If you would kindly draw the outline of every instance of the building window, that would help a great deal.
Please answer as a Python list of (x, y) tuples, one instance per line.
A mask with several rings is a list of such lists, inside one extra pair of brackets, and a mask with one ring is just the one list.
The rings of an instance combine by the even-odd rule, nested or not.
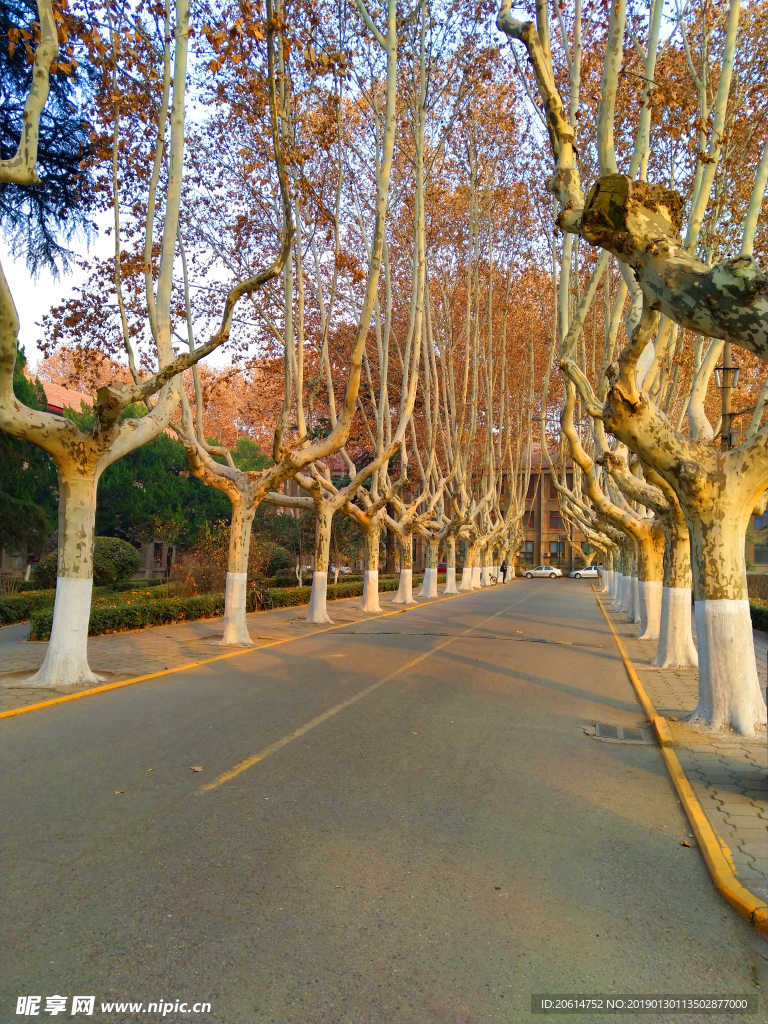
[(754, 560), (756, 564), (768, 564), (768, 544), (756, 544), (754, 550)]
[(589, 555), (591, 553), (595, 550), (593, 546), (586, 542), (582, 542), (581, 547), (582, 550), (585, 555)]
[(554, 482), (550, 477), (550, 482), (549, 493), (550, 499), (556, 499), (559, 495)]
[(757, 532), (763, 529), (768, 525), (768, 515), (764, 515), (760, 516), (754, 516), (754, 528)]
[(524, 529), (534, 529), (534, 511), (530, 510), (523, 513), (522, 524)]
[(549, 541), (549, 555), (550, 561), (560, 561), (564, 559), (565, 555), (565, 541)]
[(537, 481), (537, 477), (535, 475), (531, 475), (529, 479), (526, 497), (529, 500), (533, 499), (535, 495)]
[(549, 516), (549, 528), (552, 530), (562, 530), (564, 527), (563, 520), (559, 510), (557, 511), (550, 511)]
[(529, 563), (533, 563), (534, 549), (534, 541), (525, 541), (520, 552), (520, 560)]

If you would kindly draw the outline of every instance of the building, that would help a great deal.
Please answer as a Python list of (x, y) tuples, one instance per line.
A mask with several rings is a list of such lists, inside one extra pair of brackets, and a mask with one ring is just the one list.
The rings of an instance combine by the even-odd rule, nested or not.
[[(560, 508), (560, 497), (553, 483), (548, 465), (538, 463), (533, 465), (529, 479), (522, 525), (524, 538), (523, 545), (518, 554), (516, 564), (522, 569), (530, 565), (550, 564), (559, 567), (564, 571), (571, 571), (585, 562), (585, 555), (593, 550), (586, 542), (582, 534), (563, 519)], [(572, 469), (569, 462), (566, 467), (567, 485), (571, 488), (573, 480)]]

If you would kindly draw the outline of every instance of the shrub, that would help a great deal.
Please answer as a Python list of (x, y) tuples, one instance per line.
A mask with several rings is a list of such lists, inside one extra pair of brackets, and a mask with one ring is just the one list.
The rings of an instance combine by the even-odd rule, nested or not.
[[(219, 594), (192, 598), (144, 600), (114, 604), (96, 604), (92, 607), (89, 622), (89, 636), (106, 633), (136, 629), (178, 621), (187, 621), (224, 615), (224, 595)], [(30, 639), (44, 640), (50, 637), (53, 614), (52, 608), (46, 608), (32, 613)]]
[(116, 537), (96, 537), (94, 545), (94, 584), (98, 586), (110, 586), (127, 579), (140, 569), (141, 557), (138, 551), (126, 541)]
[[(89, 623), (89, 635), (136, 629), (173, 622), (191, 620), (224, 615), (224, 594), (207, 594), (200, 597), (168, 598), (161, 592), (153, 592), (152, 586), (157, 581), (134, 581), (132, 589), (116, 593), (112, 588), (95, 588)], [(34, 608), (30, 607), (25, 616), (31, 619), (30, 639), (44, 640), (50, 637), (55, 589), (35, 595), (22, 595), (8, 600), (19, 601), (35, 597), (39, 601)], [(270, 588), (274, 607), (292, 607), (308, 604), (312, 587)], [(327, 600), (335, 600), (362, 595), (364, 584), (360, 581), (328, 585)], [(389, 577), (379, 581), (379, 592), (398, 590), (399, 577)]]
[(115, 593), (117, 593), (139, 589), (143, 590), (149, 588), (166, 585), (166, 580), (163, 578), (151, 578), (147, 579), (141, 579), (137, 580), (133, 579), (122, 580), (107, 589)]
[(295, 572), (295, 568), (291, 565), (290, 567), (285, 567), (275, 572), (273, 577), (264, 579), (266, 584), (279, 588), (292, 588), (298, 586), (298, 580)]
[(309, 602), (311, 591), (311, 587), (301, 587), (295, 586), (290, 588), (278, 588), (270, 589), (269, 593), (271, 597), (275, 608), (284, 607), (288, 607), (305, 604)]
[(55, 587), (57, 572), (58, 555), (56, 551), (40, 560), (33, 568), (30, 575), (30, 581), (36, 589), (41, 590)]
[[(94, 586), (113, 586), (127, 579), (139, 570), (141, 562), (140, 553), (130, 544), (122, 539), (111, 537), (96, 537), (94, 544), (93, 572)], [(55, 587), (59, 554), (55, 552), (40, 560), (31, 572), (31, 580), (38, 589), (47, 589)]]
[[(262, 570), (265, 576), (282, 576), (284, 573), (293, 574), (295, 580), (294, 566), (295, 558), (292, 552), (277, 543), (268, 543), (264, 545), (265, 550), (264, 552), (266, 560)], [(252, 541), (256, 539), (255, 536)]]
[(750, 602), (750, 612), (753, 627), (764, 631), (768, 631), (768, 606), (753, 602)]
[(52, 608), (55, 597), (55, 589), (48, 589), (22, 593), (11, 597), (1, 598), (0, 603), (0, 626), (27, 620), (33, 612), (41, 609)]

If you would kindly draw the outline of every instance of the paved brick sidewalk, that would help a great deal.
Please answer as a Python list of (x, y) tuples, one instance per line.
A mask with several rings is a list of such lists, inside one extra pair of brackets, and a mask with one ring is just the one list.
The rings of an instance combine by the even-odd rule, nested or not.
[[(97, 636), (89, 639), (89, 662), (92, 670), (109, 683), (178, 667), (217, 656), (233, 649), (220, 647), (218, 643), (222, 635), (222, 616)], [(29, 677), (43, 664), (48, 642), (30, 642), (28, 638), (30, 625), (26, 622), (0, 628), (0, 712), (51, 699), (58, 694), (73, 693), (90, 686), (78, 687), (43, 688), (28, 686)], [(326, 627), (305, 622), (306, 605), (248, 614), (247, 618), (250, 636), (257, 647), (271, 641), (316, 632)], [(376, 617), (360, 612), (360, 596), (328, 602), (328, 612), (334, 624), (366, 620)], [(393, 604), (395, 592), (383, 592), (379, 594), (382, 611), (395, 611), (403, 606)]]
[[(744, 886), (763, 900), (768, 900), (768, 752), (765, 732), (754, 738), (741, 737), (734, 733), (706, 734), (680, 721), (669, 721), (680, 762), (717, 834), (730, 851), (734, 868)], [(607, 595), (603, 594), (602, 598), (649, 697), (659, 713), (668, 718), (681, 719), (697, 705), (698, 674), (696, 669), (659, 670), (651, 665), (656, 652), (656, 641), (637, 641), (637, 625), (627, 623), (622, 614), (613, 609)], [(754, 629), (756, 660), (762, 687), (766, 688), (766, 660), (768, 656), (768, 634)]]

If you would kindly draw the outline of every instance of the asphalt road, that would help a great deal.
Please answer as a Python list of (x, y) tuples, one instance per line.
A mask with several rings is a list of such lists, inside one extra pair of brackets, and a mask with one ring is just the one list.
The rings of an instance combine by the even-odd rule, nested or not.
[[(643, 1016), (639, 1020), (765, 1020), (757, 936), (715, 892), (698, 850), (681, 846), (689, 831), (656, 746), (599, 743), (583, 730), (595, 721), (635, 728), (644, 720), (588, 583), (534, 579), (355, 625), (3, 722), (3, 916), (2, 1023), (29, 1019), (15, 1014), (17, 996), (40, 995), (43, 1021), (46, 995), (96, 995), (95, 1020), (258, 1022), (451, 1022), (543, 1020), (531, 1014), (531, 994), (759, 995), (760, 1009), (746, 1015)], [(101, 1002), (210, 1001), (210, 1014), (100, 1013)], [(588, 1013), (554, 1020), (631, 1020)]]

